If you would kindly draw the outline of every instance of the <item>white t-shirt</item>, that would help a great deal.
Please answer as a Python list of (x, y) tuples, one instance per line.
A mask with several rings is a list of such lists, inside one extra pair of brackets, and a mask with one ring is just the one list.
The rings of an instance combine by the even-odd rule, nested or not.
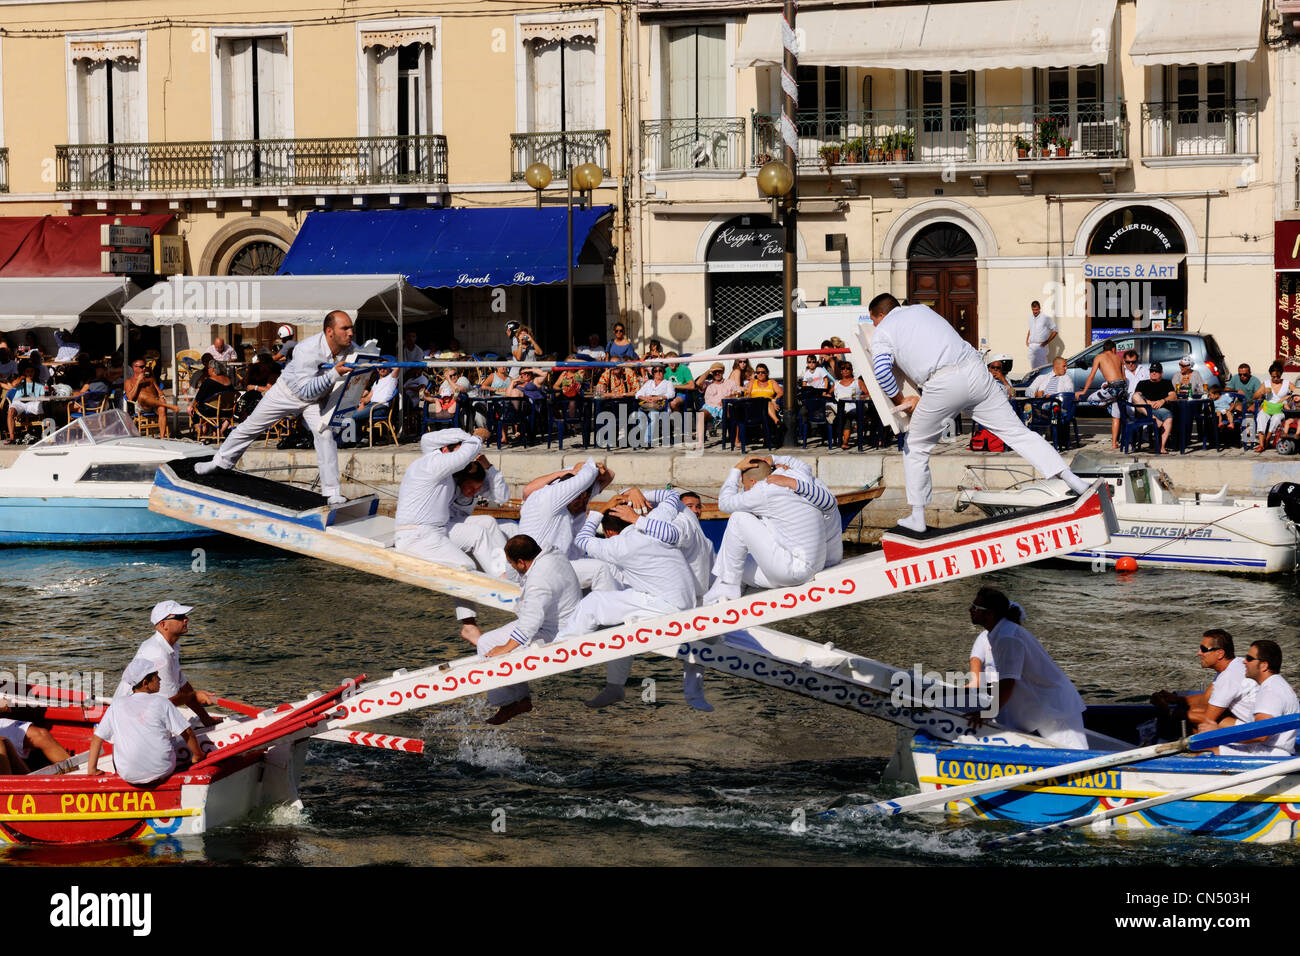
[(1033, 732), (1045, 724), (1052, 725), (1069, 720), (1085, 710), (1085, 704), (1070, 680), (1033, 635), (1022, 627), (1004, 618), (989, 631), (988, 640), (1001, 679), (1016, 681), (1011, 697), (1002, 706), (997, 720), (1012, 729)]
[(176, 767), (176, 754), (173, 738), (188, 729), (188, 723), (176, 707), (159, 692), (152, 694), (140, 692), (113, 702), (94, 729), (95, 736), (114, 745), (113, 759), (116, 772), (127, 782), (138, 785), (148, 783), (170, 774)]
[(675, 397), (675, 385), (665, 378), (657, 384), (652, 378), (644, 383), (637, 391), (635, 397), (639, 399), (644, 399), (657, 397), (669, 400)]
[(982, 630), (974, 641), (969, 654), (969, 658), (980, 660), (982, 667), (981, 680), (987, 684), (998, 680), (998, 673), (989, 642), (987, 630)]
[(805, 369), (800, 376), (800, 385), (806, 387), (813, 387), (824, 390), (831, 384), (831, 377), (825, 368), (820, 365), (811, 370)]
[[(1261, 713), (1276, 717), (1292, 715), (1300, 712), (1300, 704), (1294, 691), (1282, 675), (1274, 674), (1259, 685), (1255, 696), (1254, 709), (1257, 714)], [(1256, 745), (1270, 755), (1279, 756), (1288, 756), (1294, 753), (1297, 734), (1294, 729), (1271, 736), (1262, 744)]]
[(1254, 706), (1258, 685), (1246, 675), (1244, 657), (1235, 657), (1225, 669), (1217, 674), (1213, 682), (1208, 703), (1213, 706), (1224, 708), (1225, 712), (1242, 722), (1253, 721), (1256, 710)]
[(1027, 393), (1027, 397), (1037, 397), (1040, 390), (1046, 396), (1052, 396), (1067, 392), (1071, 393), (1075, 391), (1072, 377), (1068, 373), (1059, 377), (1050, 373), (1039, 376), (1030, 386)]
[(1044, 345), (1052, 332), (1059, 331), (1057, 325), (1052, 317), (1041, 310), (1038, 316), (1029, 315), (1029, 345)]
[(376, 405), (389, 403), (396, 394), (398, 383), (397, 378), (390, 374), (385, 374), (377, 381), (371, 390), (371, 403)]
[[(161, 681), (158, 695), (167, 700), (176, 695), (181, 687), (187, 682), (180, 665), (178, 649), (169, 643), (161, 633), (155, 631), (150, 638), (143, 642), (134, 656), (146, 658), (155, 664)], [(126, 685), (125, 680), (121, 680), (114, 693), (114, 702), (133, 695), (132, 688)]]
[(872, 339), (871, 349), (874, 369), (876, 359), (886, 354), (892, 355), (893, 363), (909, 378), (919, 386), (923, 386), (938, 368), (956, 364), (972, 356), (979, 356), (972, 346), (959, 336), (947, 320), (927, 306), (920, 304), (895, 308), (876, 326)]

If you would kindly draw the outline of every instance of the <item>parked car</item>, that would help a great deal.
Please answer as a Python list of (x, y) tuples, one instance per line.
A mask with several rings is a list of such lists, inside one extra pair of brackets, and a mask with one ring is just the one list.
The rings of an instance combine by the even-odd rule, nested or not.
[[(1193, 359), (1194, 367), (1207, 386), (1220, 383), (1220, 375), (1226, 368), (1224, 356), (1212, 335), (1172, 332), (1135, 332), (1112, 338), (1119, 354), (1133, 348), (1138, 351), (1140, 363), (1146, 367), (1153, 361), (1161, 362), (1165, 379), (1172, 380), (1179, 370), (1179, 362), (1185, 354)], [(1067, 358), (1067, 365), (1075, 384), (1075, 391), (1082, 389), (1095, 358), (1101, 352), (1103, 343), (1099, 342), (1076, 354)], [(1051, 365), (1044, 365), (1011, 382), (1022, 395), (1026, 388), (1040, 375), (1051, 371)], [(1094, 377), (1085, 400), (1104, 384), (1099, 375)]]

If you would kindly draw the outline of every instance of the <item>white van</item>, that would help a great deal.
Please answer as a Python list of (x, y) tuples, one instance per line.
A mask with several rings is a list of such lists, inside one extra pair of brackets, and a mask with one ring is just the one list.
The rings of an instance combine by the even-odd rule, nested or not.
[[(864, 349), (863, 337), (868, 345), (874, 328), (866, 305), (811, 307), (797, 310), (795, 350), (818, 349), (823, 342), (838, 336), (850, 351), (846, 357), (852, 362), (854, 371), (866, 385), (883, 421), (891, 425), (896, 432), (906, 431), (907, 417), (896, 411), (891, 401), (884, 396), (872, 373), (871, 364)], [(760, 316), (718, 345), (704, 351), (692, 353), (688, 361), (692, 374), (698, 379), (715, 360), (716, 355), (785, 349), (783, 312), (775, 311)], [(751, 360), (751, 366), (761, 361), (768, 366), (771, 378), (782, 381), (785, 361), (781, 358)], [(916, 394), (916, 390), (910, 381), (899, 378), (905, 394)], [(795, 366), (802, 371), (806, 360), (801, 356)], [(732, 360), (723, 360), (729, 372)]]

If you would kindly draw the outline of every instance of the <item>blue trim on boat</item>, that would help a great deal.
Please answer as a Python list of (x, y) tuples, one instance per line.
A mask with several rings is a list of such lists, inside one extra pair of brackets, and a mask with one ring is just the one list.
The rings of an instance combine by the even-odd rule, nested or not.
[(1091, 560), (1101, 557), (1110, 561), (1120, 557), (1132, 557), (1147, 563), (1193, 564), (1226, 567), (1242, 567), (1263, 568), (1267, 567), (1267, 560), (1235, 559), (1231, 560), (1195, 557), (1183, 555), (1172, 555), (1155, 552), (1128, 552), (1108, 550), (1101, 553), (1088, 551), (1071, 553), (1066, 557), (1071, 557)]
[(155, 478), (155, 486), (171, 490), (190, 496), (265, 517), (318, 530), (324, 530), (332, 521), (334, 511), (326, 512), (324, 524), (319, 513), (312, 514), (307, 518), (296, 517), (293, 513), (280, 510), (275, 511), (267, 510), (198, 490), (188, 484), (182, 485), (170, 480), (165, 473), (165, 469), (160, 467)]
[(218, 532), (149, 511), (147, 498), (41, 498), (0, 498), (0, 545), (101, 544), (111, 545), (178, 541), (215, 536)]

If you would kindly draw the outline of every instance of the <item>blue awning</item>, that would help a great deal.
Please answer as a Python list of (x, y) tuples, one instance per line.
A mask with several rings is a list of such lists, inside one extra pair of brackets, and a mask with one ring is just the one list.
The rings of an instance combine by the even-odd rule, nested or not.
[[(540, 208), (438, 209), (310, 212), (279, 269), (281, 275), (321, 275), (375, 273), (405, 275), (411, 285), (423, 288), (490, 287), (560, 283), (566, 280), (566, 209)], [(612, 205), (585, 210), (574, 209), (574, 266), (580, 250), (597, 221), (613, 214)]]

